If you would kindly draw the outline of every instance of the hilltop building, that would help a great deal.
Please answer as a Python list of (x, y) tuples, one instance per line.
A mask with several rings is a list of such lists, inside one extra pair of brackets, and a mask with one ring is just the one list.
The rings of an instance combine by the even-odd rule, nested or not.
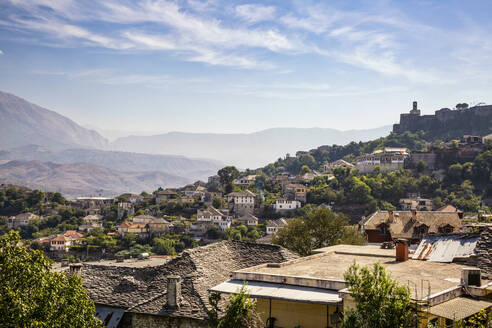
[(400, 116), (400, 122), (393, 125), (393, 133), (402, 133), (406, 131), (415, 132), (420, 130), (429, 131), (436, 133), (443, 133), (451, 137), (455, 137), (467, 133), (471, 133), (479, 135), (489, 135), (492, 131), (492, 105), (475, 106), (467, 109), (457, 109), (453, 110), (448, 108), (443, 108), (436, 111), (434, 115), (421, 115), (421, 111), (418, 107), (415, 100), (412, 109), (409, 113), (402, 113)]
[(355, 167), (362, 173), (368, 173), (374, 171), (378, 166), (382, 172), (386, 172), (395, 171), (404, 168), (405, 161), (409, 156), (408, 150), (405, 148), (392, 148), (388, 147), (383, 150), (378, 150), (370, 154), (362, 155), (356, 158), (356, 163)]

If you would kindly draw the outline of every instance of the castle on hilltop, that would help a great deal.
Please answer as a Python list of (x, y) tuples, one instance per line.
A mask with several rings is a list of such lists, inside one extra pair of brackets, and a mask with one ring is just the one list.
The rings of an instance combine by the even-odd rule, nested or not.
[(435, 111), (435, 115), (421, 115), (421, 110), (419, 109), (416, 101), (414, 101), (413, 106), (409, 113), (402, 113), (400, 116), (400, 122), (393, 125), (393, 133), (402, 133), (406, 131), (415, 132), (421, 130), (443, 137), (459, 137), (465, 134), (479, 135), (483, 136), (492, 133), (492, 105), (476, 106), (464, 109), (455, 109), (445, 108)]

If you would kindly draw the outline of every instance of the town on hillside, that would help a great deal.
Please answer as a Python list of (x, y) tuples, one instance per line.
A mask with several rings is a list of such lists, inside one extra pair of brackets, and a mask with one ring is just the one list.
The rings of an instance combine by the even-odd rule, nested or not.
[(370, 267), (380, 264), (399, 285), (407, 287), (417, 327), (448, 327), (471, 320), (492, 306), (492, 135), (463, 135), (458, 138), (448, 138), (437, 134), (431, 138), (422, 131), (412, 128), (420, 124), (438, 124), (444, 114), (454, 117), (445, 110), (436, 111), (436, 118), (421, 117), (415, 101), (409, 114), (402, 114), (400, 122), (389, 136), (365, 143), (327, 146), (286, 156), (262, 168), (242, 171), (227, 165), (205, 181), (200, 181), (178, 188), (160, 188), (151, 192), (126, 193), (113, 197), (89, 196), (83, 195), (71, 200), (56, 192), (46, 192), (9, 184), (0, 184), (0, 233), (17, 230), (25, 247), (41, 251), (55, 262), (54, 271), (80, 276), (89, 297), (96, 305), (96, 315), (106, 327), (207, 327), (210, 317), (210, 295), (235, 295), (245, 287), (250, 298), (254, 300), (258, 318), (264, 327), (340, 327), (346, 312), (357, 307), (347, 274), (353, 264)]

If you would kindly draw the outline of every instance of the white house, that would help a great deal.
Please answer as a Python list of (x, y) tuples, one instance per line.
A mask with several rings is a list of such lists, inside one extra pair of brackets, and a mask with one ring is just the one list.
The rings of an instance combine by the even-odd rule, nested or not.
[(66, 236), (62, 234), (55, 237), (50, 240), (50, 250), (53, 251), (67, 251), (70, 246), (71, 246), (73, 242), (72, 238)]
[(284, 198), (280, 198), (276, 200), (276, 201), (273, 205), (273, 209), (277, 212), (288, 211), (295, 210), (301, 207), (301, 202), (297, 200), (288, 200)]

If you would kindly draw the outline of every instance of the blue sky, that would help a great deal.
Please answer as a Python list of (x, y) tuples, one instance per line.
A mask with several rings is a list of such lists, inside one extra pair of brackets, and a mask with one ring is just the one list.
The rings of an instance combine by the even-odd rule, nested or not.
[(5, 0), (0, 2), (0, 90), (11, 92), (69, 117), (81, 124), (112, 130), (139, 131), (250, 132), (272, 127), (330, 127), (344, 130), (376, 127), (397, 122), (400, 113), (409, 109), (413, 100), (417, 100), (425, 114), (443, 107), (451, 107), (459, 102), (492, 102), (492, 1), (269, 1), (239, 1), (201, 0), (152, 1)]

